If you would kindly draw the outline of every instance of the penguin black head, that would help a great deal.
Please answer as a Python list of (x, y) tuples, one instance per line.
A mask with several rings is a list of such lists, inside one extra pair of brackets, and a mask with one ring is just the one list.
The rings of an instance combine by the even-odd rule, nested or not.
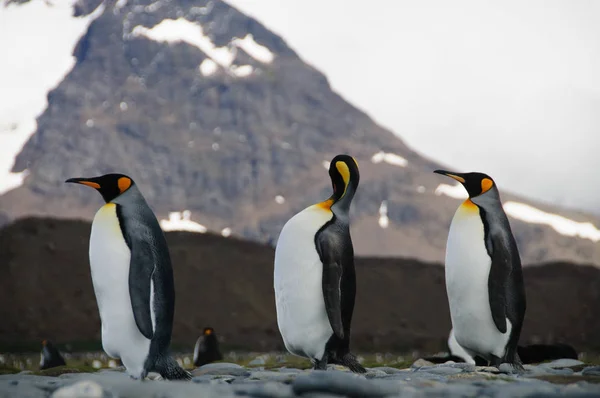
[(107, 174), (102, 176), (89, 178), (71, 178), (65, 181), (67, 183), (76, 183), (86, 185), (96, 189), (102, 196), (106, 203), (107, 203), (114, 199), (126, 191), (135, 184), (131, 178), (122, 174), (116, 174)]
[(351, 200), (358, 186), (360, 177), (359, 172), (358, 165), (355, 159), (349, 155), (341, 154), (334, 157), (330, 163), (329, 172), (334, 192), (330, 199), (333, 199), (333, 203), (343, 199)]
[(474, 198), (491, 190), (496, 190), (496, 185), (492, 178), (486, 174), (477, 172), (462, 173), (458, 173), (442, 170), (436, 170), (433, 172), (444, 175), (459, 181), (464, 186), (467, 191), (470, 198)]

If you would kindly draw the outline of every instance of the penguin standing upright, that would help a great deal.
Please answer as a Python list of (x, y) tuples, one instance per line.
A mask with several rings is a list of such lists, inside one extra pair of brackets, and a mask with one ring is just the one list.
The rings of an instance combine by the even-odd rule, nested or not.
[(359, 184), (359, 170), (355, 159), (346, 155), (338, 155), (330, 163), (329, 171), (334, 191), (331, 197), (325, 201), (308, 207), (291, 218), (284, 226), (279, 236), (275, 251), (274, 284), (278, 326), (287, 350), (293, 354), (311, 359), (315, 369), (326, 369), (327, 362), (349, 367), (352, 371), (363, 373), (364, 369), (349, 351), (350, 327), (354, 306), (356, 286), (353, 247), (350, 235), (349, 215), (350, 205)]
[(204, 328), (203, 334), (197, 339), (194, 350), (193, 359), (194, 366), (200, 366), (223, 359), (221, 352), (219, 351), (218, 340), (213, 328), (209, 327)]
[(62, 356), (58, 350), (51, 342), (47, 340), (43, 340), (42, 345), (42, 351), (40, 357), (40, 370), (66, 365), (65, 361)]
[(172, 268), (166, 240), (155, 216), (132, 179), (123, 174), (109, 174), (98, 177), (90, 178), (71, 178), (65, 182), (87, 185), (96, 189), (107, 203), (97, 211), (92, 224), (89, 252), (92, 280), (102, 325), (102, 343), (104, 351), (111, 357), (120, 358), (132, 378), (143, 380), (149, 371), (158, 371), (164, 379), (190, 379), (191, 375), (180, 367), (169, 353), (174, 312), (175, 294)]
[(521, 371), (522, 365), (517, 352), (517, 345), (520, 335), (526, 308), (526, 300), (519, 252), (506, 215), (503, 209), (496, 183), (488, 175), (481, 173), (456, 173), (437, 169), (435, 173), (446, 175), (460, 182), (468, 192), (469, 198), (460, 205), (454, 216), (450, 227), (446, 250), (445, 266), (446, 286), (454, 335), (458, 344), (472, 357), (481, 356), (495, 366), (505, 361)]

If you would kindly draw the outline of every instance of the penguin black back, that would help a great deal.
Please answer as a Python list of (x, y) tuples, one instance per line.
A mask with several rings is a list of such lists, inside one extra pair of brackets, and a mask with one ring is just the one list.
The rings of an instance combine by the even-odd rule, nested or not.
[(203, 333), (197, 340), (194, 350), (193, 362), (195, 366), (200, 366), (224, 359), (219, 349), (219, 345), (217, 337), (212, 327), (205, 327)]

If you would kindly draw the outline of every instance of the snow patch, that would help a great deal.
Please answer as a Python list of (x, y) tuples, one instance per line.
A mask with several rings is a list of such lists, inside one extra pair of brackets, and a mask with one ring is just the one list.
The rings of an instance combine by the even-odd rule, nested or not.
[(161, 228), (165, 231), (188, 231), (192, 232), (205, 233), (208, 229), (204, 226), (191, 220), (191, 211), (187, 210), (182, 211), (184, 212), (169, 212), (169, 219), (164, 219), (160, 220), (160, 224)]
[(203, 28), (200, 24), (188, 21), (184, 18), (178, 18), (177, 20), (169, 19), (165, 19), (150, 29), (146, 27), (139, 25), (133, 28), (131, 35), (135, 37), (144, 36), (152, 40), (161, 42), (174, 43), (184, 42), (196, 47), (220, 65), (224, 67), (229, 67), (232, 63), (236, 54), (235, 49), (230, 49), (226, 47), (217, 48), (208, 36), (204, 34)]
[(232, 65), (231, 70), (235, 76), (239, 77), (246, 77), (252, 74), (252, 73), (254, 69), (251, 65), (244, 65), (240, 66), (233, 66)]
[(325, 169), (329, 170), (330, 166), (330, 161), (323, 161), (322, 164)]
[(126, 111), (128, 108), (128, 104), (125, 102), (121, 102), (119, 106), (120, 106), (120, 110), (122, 111)]
[(275, 198), (275, 202), (278, 204), (282, 204), (285, 203), (285, 198), (283, 196), (279, 195), (278, 194)]
[(404, 167), (408, 164), (407, 160), (400, 156), (392, 153), (388, 153), (381, 151), (374, 154), (371, 159), (372, 163), (377, 164), (383, 162), (400, 167)]
[(387, 215), (387, 201), (383, 200), (385, 201), (382, 201), (379, 210), (379, 220), (378, 220), (380, 228), (386, 229), (389, 225), (389, 219)]
[(422, 186), (418, 186), (416, 190), (418, 191), (416, 192), (423, 194), (421, 193), (425, 193), (426, 189), (425, 187), (421, 185)]
[(212, 59), (208, 58), (204, 60), (203, 60), (199, 67), (200, 71), (201, 72), (203, 76), (209, 76), (213, 74), (218, 70), (218, 66)]
[(0, 37), (10, 40), (0, 40), (0, 52), (2, 59), (0, 66), (0, 153), (0, 195), (21, 185), (28, 174), (27, 170), (17, 173), (11, 173), (16, 158), (37, 128), (36, 118), (47, 108), (47, 94), (59, 84), (74, 66), (76, 60), (72, 54), (75, 46), (92, 21), (104, 12), (105, 7), (103, 3), (90, 14), (82, 17), (73, 17), (73, 0), (52, 3), (40, 1), (33, 1), (22, 4), (0, 2)]
[(453, 186), (444, 183), (438, 185), (434, 192), (436, 196), (445, 195), (457, 199), (464, 199), (468, 198), (468, 194), (464, 188), (460, 183)]
[(227, 227), (221, 231), (221, 235), (224, 237), (228, 237), (230, 236), (232, 231), (231, 228)]
[(213, 143), (212, 146), (211, 145), (213, 151), (218, 151), (220, 149), (220, 145), (217, 143)]
[(205, 34), (202, 25), (196, 22), (191, 22), (184, 18), (164, 19), (158, 24), (151, 28), (140, 25), (133, 27), (130, 36), (135, 37), (143, 36), (155, 41), (171, 43), (178, 43), (183, 42), (196, 47), (210, 58), (202, 62), (200, 69), (204, 76), (208, 76), (214, 73), (219, 65), (238, 77), (247, 77), (255, 71), (251, 65), (244, 65), (238, 66), (232, 65), (237, 53), (238, 48), (242, 49), (257, 61), (264, 63), (271, 63), (275, 55), (266, 47), (255, 42), (252, 34), (247, 34), (243, 39), (235, 38), (227, 46), (216, 47), (209, 36)]
[(562, 235), (587, 239), (597, 243), (600, 239), (600, 230), (589, 222), (578, 222), (556, 214), (546, 212), (526, 204), (512, 201), (509, 201), (504, 204), (503, 208), (508, 215), (514, 218), (528, 223), (549, 225), (557, 232)]
[(242, 49), (249, 55), (258, 61), (264, 63), (271, 63), (274, 58), (274, 54), (266, 47), (259, 44), (255, 42), (252, 34), (247, 34), (243, 39), (235, 38), (232, 43), (236, 46)]

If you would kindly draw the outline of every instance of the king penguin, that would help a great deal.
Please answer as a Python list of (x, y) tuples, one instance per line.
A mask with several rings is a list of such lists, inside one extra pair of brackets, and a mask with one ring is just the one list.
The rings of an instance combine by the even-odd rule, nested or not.
[(325, 369), (328, 363), (344, 365), (354, 372), (365, 373), (364, 369), (349, 351), (350, 329), (354, 306), (356, 288), (353, 247), (350, 234), (349, 212), (351, 203), (359, 183), (359, 169), (355, 159), (347, 155), (338, 155), (330, 162), (329, 173), (333, 187), (333, 193), (329, 199), (306, 208), (294, 216), (284, 225), (276, 245), (274, 267), (274, 285), (278, 326), (286, 348), (290, 353), (311, 359), (315, 369)]
[(202, 334), (197, 340), (194, 349), (193, 360), (194, 366), (200, 366), (217, 361), (222, 360), (223, 357), (219, 349), (219, 345), (217, 337), (212, 327), (205, 327)]
[(66, 364), (64, 359), (58, 350), (51, 342), (47, 340), (43, 340), (42, 345), (42, 351), (40, 357), (40, 370), (43, 370), (55, 367), (67, 365)]
[(471, 357), (480, 356), (495, 366), (509, 362), (516, 370), (523, 370), (522, 364), (517, 352), (517, 345), (520, 335), (526, 308), (526, 300), (519, 252), (507, 217), (503, 209), (498, 189), (491, 177), (482, 173), (456, 173), (437, 169), (435, 173), (445, 175), (460, 182), (468, 192), (469, 198), (462, 203), (456, 211), (451, 223), (446, 247), (445, 268), (446, 287), (450, 310), (454, 336), (457, 342)]
[(175, 295), (173, 274), (167, 242), (156, 218), (135, 183), (130, 177), (120, 174), (108, 174), (99, 177), (89, 178), (71, 178), (65, 182), (82, 184), (97, 189), (106, 203), (97, 211), (92, 224), (89, 251), (92, 280), (102, 325), (101, 331), (103, 349), (111, 358), (120, 358), (132, 378), (143, 380), (149, 371), (157, 371), (165, 379), (190, 379), (191, 375), (180, 367), (169, 353), (174, 311)]

